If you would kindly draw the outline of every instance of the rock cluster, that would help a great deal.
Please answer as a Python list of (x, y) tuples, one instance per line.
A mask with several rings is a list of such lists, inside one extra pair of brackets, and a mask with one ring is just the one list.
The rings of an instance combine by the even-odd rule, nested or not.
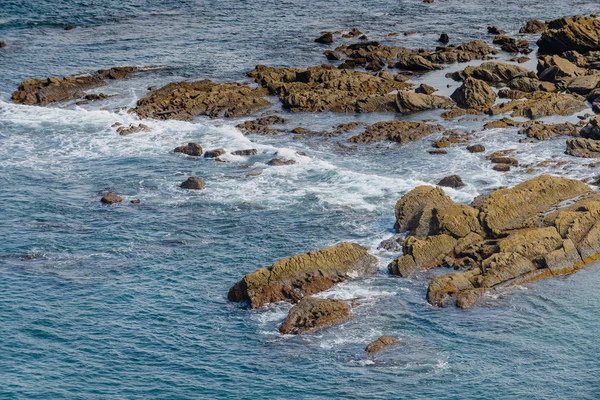
[(390, 121), (382, 121), (366, 127), (365, 131), (357, 135), (350, 137), (349, 141), (355, 143), (371, 143), (385, 141), (390, 141), (402, 144), (413, 141), (443, 130), (442, 126), (438, 125), (402, 120), (392, 120)]
[(301, 300), (291, 308), (288, 315), (280, 327), (279, 331), (283, 334), (296, 334), (311, 333), (330, 326), (343, 323), (351, 319), (351, 307), (343, 301), (328, 299), (323, 299), (310, 297)]

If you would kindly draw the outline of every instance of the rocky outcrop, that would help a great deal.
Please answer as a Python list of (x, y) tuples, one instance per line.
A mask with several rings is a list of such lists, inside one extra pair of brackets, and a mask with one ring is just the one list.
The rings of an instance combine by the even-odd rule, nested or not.
[(296, 161), (292, 159), (286, 159), (274, 158), (266, 162), (267, 165), (272, 166), (284, 166), (296, 164)]
[[(544, 175), (510, 188), (498, 189), (470, 206), (452, 203), (434, 207), (430, 214), (429, 233), (425, 238), (408, 237), (403, 244), (404, 255), (394, 260), (388, 267), (391, 274), (409, 276), (422, 270), (442, 266), (449, 266), (462, 271), (434, 277), (428, 288), (427, 299), (434, 306), (446, 306), (452, 298), (458, 307), (466, 308), (475, 304), (489, 291), (530, 282), (544, 278), (576, 272), (584, 264), (600, 258), (600, 195), (580, 181)], [(416, 193), (409, 192), (406, 196), (415, 198)], [(407, 199), (402, 198), (399, 203), (407, 203)]]
[(511, 64), (496, 62), (485, 62), (478, 66), (467, 66), (464, 70), (455, 72), (447, 75), (449, 77), (457, 81), (461, 81), (469, 77), (485, 81), (491, 84), (496, 84), (507, 83), (516, 78), (530, 76), (530, 71), (522, 67)]
[(371, 143), (385, 141), (390, 141), (402, 144), (417, 140), (429, 135), (443, 130), (443, 126), (424, 123), (402, 120), (393, 120), (389, 121), (384, 121), (368, 126), (365, 131), (357, 135), (350, 137), (349, 141), (355, 143)]
[(174, 149), (174, 152), (178, 153), (182, 153), (191, 156), (198, 157), (202, 155), (203, 151), (203, 149), (201, 145), (196, 143), (191, 142), (186, 145), (180, 146)]
[(396, 344), (399, 342), (399, 339), (391, 336), (382, 336), (367, 345), (365, 349), (365, 352), (373, 354), (379, 352)]
[(532, 51), (530, 50), (528, 41), (524, 39), (520, 39), (518, 40), (514, 38), (506, 36), (497, 36), (493, 39), (493, 43), (501, 46), (501, 49), (504, 51), (514, 53), (521, 53), (528, 54)]
[(332, 32), (325, 32), (319, 37), (314, 40), (317, 43), (325, 44), (329, 44), (333, 43), (333, 36)]
[(204, 158), (217, 158), (226, 153), (226, 150), (223, 148), (219, 148), (215, 149), (209, 150), (204, 153)]
[(463, 182), (461, 177), (458, 175), (451, 175), (445, 177), (438, 182), (438, 186), (454, 188), (457, 188), (465, 186), (464, 182)]
[(551, 124), (537, 123), (533, 123), (524, 127), (519, 130), (519, 133), (524, 134), (528, 137), (539, 140), (545, 140), (561, 136), (578, 136), (579, 132), (579, 127), (571, 123), (568, 122), (564, 123)]
[(567, 59), (556, 55), (549, 56), (542, 56), (538, 58), (537, 75), (540, 80), (544, 81), (560, 83), (562, 81), (566, 82), (577, 76), (582, 76), (586, 74), (586, 70), (578, 66)]
[(538, 33), (545, 31), (547, 29), (547, 25), (544, 21), (536, 20), (529, 20), (524, 26), (520, 28), (519, 32), (522, 33), (527, 33), (531, 34)]
[(424, 83), (423, 82), (420, 86), (415, 89), (415, 93), (420, 93), (429, 95), (434, 93), (437, 90), (431, 86)]
[(404, 90), (412, 85), (396, 80), (396, 75), (390, 74), (372, 75), (367, 73), (337, 69), (330, 65), (310, 67), (306, 70), (291, 68), (279, 68), (259, 66), (247, 74), (273, 93), (278, 95), (285, 108), (293, 111), (318, 112), (397, 112), (395, 95), (389, 94), (396, 90)]
[(548, 22), (548, 29), (542, 33), (541, 37), (537, 43), (540, 53), (559, 54), (568, 51), (574, 50), (583, 53), (590, 51), (600, 50), (600, 21), (592, 17), (578, 16), (572, 17), (565, 17)]
[(101, 202), (105, 204), (113, 204), (122, 202), (123, 199), (119, 196), (116, 194), (111, 192), (105, 195), (101, 198)]
[(234, 83), (215, 83), (209, 80), (201, 80), (192, 82), (176, 82), (168, 84), (152, 92), (146, 97), (139, 100), (134, 111), (140, 118), (189, 120), (201, 115), (213, 118), (229, 118), (246, 116), (270, 106), (270, 102), (264, 98), (269, 92), (263, 88), (252, 88), (246, 84)]
[(475, 40), (470, 42), (464, 43), (457, 46), (449, 46), (437, 48), (435, 52), (424, 55), (424, 58), (434, 63), (443, 64), (447, 64), (459, 62), (466, 62), (474, 60), (485, 60), (491, 58), (492, 55), (497, 54), (497, 51), (484, 42), (479, 40)]
[(458, 89), (452, 94), (451, 98), (457, 103), (459, 107), (470, 109), (474, 109), (482, 111), (487, 109), (493, 105), (496, 99), (496, 94), (486, 82), (470, 77), (468, 77)]
[(182, 183), (181, 183), (180, 187), (184, 189), (193, 190), (201, 190), (205, 188), (205, 181), (201, 178), (193, 176), (189, 177), (187, 180)]
[(596, 140), (600, 140), (600, 117), (592, 117), (589, 121), (581, 130), (580, 134), (583, 138)]
[(268, 115), (270, 116), (265, 116), (249, 121), (236, 125), (244, 134), (249, 134), (272, 135), (284, 133), (282, 129), (271, 128), (272, 125), (284, 124), (288, 121), (284, 118), (276, 115)]
[(526, 76), (522, 76), (513, 79), (508, 82), (508, 86), (510, 89), (517, 90), (523, 92), (534, 92), (538, 91), (551, 92), (556, 92), (557, 90), (556, 85), (550, 82), (541, 81), (537, 79)]
[(245, 149), (241, 150), (236, 150), (231, 152), (232, 155), (243, 156), (247, 156), (256, 155), (258, 154), (258, 150), (256, 149)]
[(279, 329), (280, 333), (297, 335), (307, 333), (311, 333), (334, 325), (338, 325), (348, 321), (352, 318), (350, 306), (344, 302), (337, 300), (309, 297), (300, 301), (291, 308), (288, 315)]
[(395, 65), (395, 67), (401, 69), (411, 71), (430, 71), (444, 69), (439, 65), (435, 64), (427, 60), (422, 56), (418, 54), (405, 54), (400, 56), (399, 61)]
[(571, 115), (587, 108), (585, 103), (585, 99), (576, 95), (557, 93), (535, 92), (531, 97), (525, 100), (515, 100), (494, 106), (489, 111), (493, 115), (510, 112), (512, 117), (525, 117), (531, 119), (537, 119), (545, 116), (558, 115)]
[(121, 126), (117, 128), (117, 132), (122, 136), (127, 136), (136, 133), (143, 132), (147, 132), (151, 130), (149, 126), (139, 123), (141, 124), (134, 125), (136, 124), (131, 124), (128, 126)]
[(418, 238), (423, 238), (430, 234), (431, 229), (433, 210), (437, 208), (441, 208), (453, 204), (452, 199), (445, 195), (444, 191), (440, 188), (432, 186), (418, 186), (405, 195), (396, 203), (395, 210), (395, 214), (396, 220), (394, 228), (399, 233), (410, 231), (412, 235)]
[(485, 146), (481, 144), (476, 144), (468, 146), (467, 145), (467, 150), (471, 153), (481, 153), (486, 151)]
[(450, 108), (455, 104), (449, 98), (441, 96), (403, 91), (399, 91), (396, 96), (396, 107), (399, 112), (406, 113), (410, 113), (427, 110), (436, 109), (446, 109)]
[(328, 289), (337, 283), (347, 280), (351, 275), (373, 273), (376, 259), (368, 253), (366, 248), (356, 244), (344, 242), (344, 243), (318, 251), (301, 254), (280, 260), (267, 268), (261, 268), (247, 275), (230, 289), (228, 299), (234, 302), (246, 302), (250, 308), (258, 308), (272, 302), (285, 301), (295, 303), (305, 297)]
[(576, 157), (587, 158), (595, 158), (600, 157), (600, 140), (589, 139), (583, 138), (575, 138), (571, 139), (567, 139), (566, 144), (566, 149), (565, 153)]
[(16, 103), (30, 105), (45, 105), (55, 102), (60, 102), (79, 98), (83, 96), (86, 90), (92, 89), (106, 84), (106, 81), (116, 79), (123, 79), (134, 73), (148, 69), (131, 66), (126, 66), (122, 67), (116, 67), (109, 69), (99, 70), (90, 74), (85, 74), (63, 77), (52, 77), (44, 79), (28, 79), (22, 82), (17, 89), (12, 95), (12, 100)]

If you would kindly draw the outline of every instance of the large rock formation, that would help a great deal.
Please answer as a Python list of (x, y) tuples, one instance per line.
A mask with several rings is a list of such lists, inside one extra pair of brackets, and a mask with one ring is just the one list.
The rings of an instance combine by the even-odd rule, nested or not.
[(257, 308), (269, 303), (281, 301), (296, 302), (307, 296), (329, 289), (335, 284), (349, 278), (351, 274), (363, 274), (373, 272), (376, 258), (368, 253), (366, 248), (356, 244), (344, 242), (344, 243), (321, 250), (298, 255), (282, 259), (267, 268), (261, 268), (247, 275), (230, 289), (228, 299), (235, 302), (246, 302), (250, 308)]
[[(428, 221), (420, 221), (422, 225), (428, 225), (430, 229), (427, 237), (419, 239), (410, 235), (404, 242), (404, 255), (393, 261), (387, 268), (393, 275), (408, 276), (422, 270), (443, 265), (453, 267), (462, 271), (436, 277), (430, 283), (427, 294), (428, 301), (435, 306), (446, 306), (449, 299), (454, 299), (457, 306), (464, 308), (474, 305), (488, 291), (529, 282), (548, 277), (576, 272), (583, 265), (600, 257), (600, 195), (580, 181), (543, 175), (510, 188), (498, 189), (472, 206), (460, 204), (441, 205), (433, 208)], [(415, 197), (414, 192), (404, 196)], [(401, 199), (399, 203), (410, 203)]]
[(367, 73), (336, 69), (330, 65), (310, 67), (306, 70), (291, 68), (280, 68), (268, 67), (259, 65), (247, 74), (273, 93), (278, 95), (285, 108), (292, 111), (321, 112), (329, 111), (336, 112), (396, 112), (396, 96), (390, 93), (397, 90), (402, 90), (413, 86), (396, 79), (396, 75), (390, 74), (372, 75)]
[(478, 66), (469, 66), (462, 70), (446, 75), (449, 77), (457, 81), (461, 81), (469, 77), (485, 81), (491, 84), (497, 84), (506, 83), (516, 78), (529, 76), (534, 73), (522, 67), (511, 64), (498, 62), (485, 62)]
[(454, 104), (451, 99), (443, 96), (434, 95), (430, 95), (405, 91), (398, 91), (396, 98), (396, 104), (397, 110), (403, 113), (409, 113), (434, 109), (439, 109), (441, 108), (446, 109), (451, 108)]
[(452, 199), (445, 195), (444, 191), (440, 188), (432, 186), (419, 186), (414, 189), (405, 195), (396, 203), (395, 212), (396, 222), (394, 227), (397, 233), (403, 233), (409, 231), (415, 236), (419, 238), (423, 238), (430, 234), (430, 228), (433, 210), (439, 208), (453, 204)]
[(576, 157), (587, 158), (595, 158), (600, 157), (600, 140), (589, 139), (583, 138), (574, 138), (566, 140), (566, 149), (565, 153)]
[(541, 53), (559, 54), (567, 51), (574, 50), (583, 53), (590, 51), (600, 50), (600, 21), (592, 17), (578, 16), (572, 17), (565, 17), (548, 22), (548, 29), (543, 33), (537, 44)]
[(288, 315), (280, 327), (279, 331), (283, 334), (296, 334), (311, 333), (330, 326), (341, 324), (351, 319), (351, 307), (343, 301), (309, 297), (301, 300), (291, 308)]
[(494, 115), (510, 112), (512, 117), (525, 117), (531, 119), (537, 119), (545, 116), (558, 115), (571, 115), (587, 108), (584, 98), (576, 95), (559, 93), (540, 92), (536, 92), (527, 99), (523, 100), (515, 100), (497, 105), (490, 109), (490, 113)]
[(390, 121), (384, 121), (376, 123), (367, 127), (364, 132), (349, 138), (349, 141), (355, 143), (369, 143), (380, 142), (385, 140), (395, 142), (402, 144), (416, 140), (434, 133), (443, 131), (443, 126), (403, 120), (392, 120)]
[(493, 105), (496, 99), (496, 94), (488, 84), (481, 80), (470, 77), (468, 77), (458, 89), (453, 93), (451, 97), (459, 106), (463, 108), (480, 110), (481, 111), (486, 110)]
[(84, 74), (73, 76), (68, 76), (63, 78), (57, 77), (52, 77), (44, 79), (28, 79), (22, 82), (17, 89), (12, 95), (12, 100), (16, 103), (30, 105), (46, 105), (50, 103), (70, 100), (79, 98), (84, 95), (86, 90), (92, 89), (106, 84), (106, 80), (123, 79), (134, 73), (145, 70), (139, 67), (129, 66), (122, 66), (103, 70), (99, 70), (90, 74)]
[(200, 115), (204, 115), (213, 118), (228, 118), (246, 116), (271, 105), (269, 101), (264, 98), (269, 92), (263, 88), (252, 88), (246, 84), (232, 83), (215, 83), (209, 80), (202, 80), (191, 82), (176, 82), (168, 84), (152, 92), (146, 97), (139, 100), (134, 111), (141, 118), (188, 120)]
[(560, 136), (577, 136), (579, 133), (579, 127), (569, 122), (553, 124), (538, 123), (536, 122), (525, 126), (519, 130), (519, 133), (524, 134), (531, 138), (539, 140), (545, 140)]

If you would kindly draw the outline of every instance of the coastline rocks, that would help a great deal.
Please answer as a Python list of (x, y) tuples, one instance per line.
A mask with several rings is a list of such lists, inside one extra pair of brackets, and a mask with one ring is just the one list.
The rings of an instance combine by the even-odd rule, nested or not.
[(123, 199), (119, 196), (116, 194), (111, 192), (107, 194), (101, 198), (101, 202), (105, 204), (113, 204), (122, 202)]
[(430, 71), (443, 69), (443, 67), (439, 65), (433, 63), (427, 60), (423, 56), (416, 54), (405, 54), (400, 57), (399, 60), (395, 65), (396, 68), (404, 70), (413, 71)]
[(314, 40), (317, 43), (325, 44), (329, 44), (333, 43), (333, 34), (330, 32), (325, 32), (319, 37)]
[(536, 20), (529, 20), (524, 26), (520, 28), (519, 33), (527, 33), (531, 34), (538, 33), (545, 31), (547, 29), (547, 25), (544, 21)]
[(445, 195), (444, 191), (438, 187), (425, 185), (416, 187), (405, 195), (396, 203), (395, 210), (395, 216), (396, 220), (394, 228), (397, 233), (403, 233), (409, 231), (417, 238), (424, 238), (430, 233), (432, 216), (434, 208), (442, 208), (453, 204), (452, 199)]
[(262, 117), (236, 125), (244, 134), (253, 134), (270, 135), (283, 133), (284, 131), (280, 129), (271, 128), (269, 125), (284, 124), (288, 121), (284, 118), (276, 115), (271, 115)]
[(459, 107), (478, 110), (482, 111), (487, 109), (493, 105), (496, 100), (496, 94), (486, 82), (471, 77), (467, 77), (462, 84), (450, 97), (456, 102)]
[(538, 58), (537, 73), (539, 80), (558, 83), (562, 81), (568, 80), (573, 77), (582, 76), (586, 73), (584, 69), (574, 64), (570, 61), (557, 55), (553, 55), (549, 56), (543, 56)]
[(218, 148), (218, 149), (209, 150), (204, 153), (204, 158), (217, 158), (226, 153), (226, 150), (222, 148)]
[(433, 63), (443, 64), (447, 64), (461, 62), (466, 62), (474, 60), (482, 60), (489, 59), (490, 55), (497, 54), (497, 51), (481, 40), (476, 40), (464, 43), (457, 46), (449, 46), (437, 48), (435, 52), (425, 55), (424, 58)]
[(486, 151), (485, 146), (480, 144), (476, 144), (468, 146), (467, 145), (467, 150), (471, 153), (481, 153)]
[(465, 186), (464, 182), (463, 182), (461, 177), (458, 175), (450, 175), (452, 176), (447, 176), (438, 182), (438, 186), (454, 188), (457, 188)]
[(521, 76), (513, 79), (509, 81), (507, 85), (510, 89), (517, 90), (523, 92), (534, 92), (538, 91), (551, 92), (556, 92), (557, 88), (555, 84), (550, 82), (547, 82), (525, 76)]
[(468, 66), (463, 70), (446, 75), (454, 80), (459, 81), (465, 80), (467, 77), (471, 77), (494, 84), (506, 83), (518, 77), (525, 77), (530, 75), (530, 71), (522, 67), (510, 64), (498, 62), (485, 62), (478, 66)]
[(131, 124), (128, 127), (122, 126), (118, 128), (117, 127), (117, 131), (121, 136), (125, 136), (141, 132), (146, 132), (152, 130), (146, 125), (141, 123), (137, 125)]
[(565, 17), (548, 22), (548, 29), (542, 33), (541, 37), (537, 42), (540, 53), (559, 54), (567, 51), (574, 50), (583, 53), (590, 51), (600, 50), (600, 21), (595, 18), (583, 16), (576, 16), (572, 17)]
[(528, 137), (539, 140), (545, 140), (560, 136), (578, 136), (579, 132), (579, 127), (571, 123), (568, 122), (564, 123), (550, 124), (538, 123), (534, 123), (526, 126), (520, 129), (518, 133), (524, 134)]
[(371, 353), (376, 353), (381, 351), (399, 342), (399, 339), (391, 336), (382, 336), (367, 345), (364, 352)]
[(398, 90), (406, 89), (412, 85), (398, 81), (393, 74), (382, 74), (377, 76), (362, 72), (339, 70), (329, 65), (310, 67), (306, 70), (291, 68), (282, 68), (268, 67), (259, 65), (247, 74), (273, 93), (278, 95), (285, 108), (295, 112), (324, 112), (328, 111), (345, 113), (350, 112), (396, 112), (395, 96), (388, 93)]
[(352, 318), (350, 306), (344, 302), (337, 300), (308, 297), (300, 301), (291, 308), (288, 315), (279, 329), (280, 333), (297, 335), (307, 333), (311, 333), (334, 325), (338, 325), (348, 321)]
[(196, 143), (191, 142), (186, 145), (180, 146), (174, 149), (174, 152), (178, 153), (182, 153), (191, 156), (198, 157), (202, 155), (203, 151), (203, 149), (201, 145)]
[(591, 139), (581, 138), (575, 138), (571, 139), (567, 139), (566, 144), (566, 149), (565, 153), (572, 156), (584, 158), (593, 158), (600, 157), (600, 141)]
[(296, 160), (290, 159), (286, 160), (278, 158), (274, 158), (266, 162), (266, 165), (273, 166), (286, 166), (296, 164)]
[(245, 149), (241, 150), (237, 150), (230, 153), (233, 155), (242, 156), (247, 156), (256, 155), (258, 154), (258, 150), (256, 149)]
[(600, 83), (600, 75), (586, 75), (584, 76), (576, 77), (571, 80), (567, 83), (567, 91), (574, 93), (581, 95), (586, 95), (596, 89)]
[(436, 125), (402, 120), (392, 120), (390, 121), (382, 121), (366, 127), (365, 131), (348, 139), (349, 142), (356, 143), (371, 143), (380, 142), (385, 140), (395, 142), (402, 144), (413, 141), (437, 132), (441, 132), (444, 128), (440, 125)]
[(396, 102), (395, 102), (397, 110), (403, 113), (410, 113), (427, 110), (436, 109), (446, 109), (451, 108), (455, 104), (449, 98), (441, 96), (403, 91), (399, 91), (396, 96)]
[(582, 128), (580, 133), (581, 137), (588, 139), (600, 140), (600, 117), (592, 117), (586, 125)]
[(272, 302), (285, 301), (293, 303), (297, 302), (303, 298), (330, 288), (337, 283), (349, 279), (351, 275), (371, 273), (375, 271), (376, 258), (368, 253), (366, 248), (356, 244), (345, 242), (344, 243), (317, 251), (302, 254), (282, 259), (267, 268), (262, 268), (248, 274), (231, 288), (228, 294), (228, 299), (233, 302), (246, 302), (249, 308), (258, 308)]
[(191, 190), (201, 190), (205, 188), (205, 183), (203, 179), (198, 177), (192, 176), (185, 181), (180, 185), (181, 188)]
[(190, 120), (197, 116), (202, 115), (214, 118), (230, 118), (250, 115), (255, 112), (270, 106), (270, 102), (262, 97), (268, 95), (268, 91), (263, 88), (252, 88), (248, 85), (236, 83), (224, 83), (218, 84), (208, 80), (201, 80), (192, 82), (176, 82), (168, 84), (152, 92), (146, 97), (139, 100), (134, 111), (140, 118)]
[(415, 93), (420, 93), (429, 95), (434, 93), (437, 90), (431, 86), (430, 86), (426, 84), (422, 83), (420, 86), (415, 89)]
[(557, 93), (535, 92), (531, 97), (525, 100), (515, 100), (494, 106), (489, 111), (493, 115), (510, 112), (513, 117), (519, 116), (531, 119), (537, 119), (545, 116), (558, 115), (564, 116), (573, 114), (586, 109), (585, 99), (576, 95)]
[(85, 74), (61, 78), (57, 77), (51, 77), (44, 79), (28, 79), (22, 82), (17, 89), (12, 95), (11, 99), (17, 104), (34, 105), (45, 105), (55, 102), (60, 102), (79, 98), (83, 96), (85, 91), (94, 88), (104, 85), (106, 80), (111, 79), (123, 79), (134, 73), (143, 70), (138, 67), (115, 67), (110, 69), (99, 70), (90, 74)]
[(514, 53), (519, 53), (528, 54), (532, 51), (530, 50), (528, 41), (523, 39), (517, 40), (517, 39), (505, 36), (496, 36), (493, 40), (494, 44), (500, 45), (502, 50), (507, 52)]

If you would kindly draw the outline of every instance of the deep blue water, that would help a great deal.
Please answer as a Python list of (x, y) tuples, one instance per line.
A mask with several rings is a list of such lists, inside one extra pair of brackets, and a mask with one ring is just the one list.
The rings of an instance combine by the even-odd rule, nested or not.
[[(543, 1), (439, 0), (427, 6), (419, 0), (297, 1), (22, 1), (0, 0), (0, 39), (8, 44), (0, 52), (0, 361), (0, 399), (109, 398), (245, 398), (510, 399), (600, 399), (599, 331), (600, 269), (596, 264), (569, 278), (549, 280), (511, 290), (488, 300), (491, 305), (466, 311), (431, 308), (424, 299), (429, 273), (410, 279), (391, 278), (384, 268), (394, 254), (375, 251), (376, 243), (392, 234), (394, 202), (417, 184), (437, 182), (443, 176), (458, 172), (468, 185), (463, 189), (446, 191), (457, 201), (468, 201), (485, 190), (522, 181), (532, 175), (517, 171), (504, 175), (491, 170), (490, 164), (458, 147), (442, 158), (427, 154), (430, 139), (404, 146), (376, 145), (345, 153), (336, 144), (341, 138), (244, 137), (234, 126), (236, 122), (199, 118), (192, 122), (150, 121), (151, 132), (121, 138), (110, 125), (136, 121), (131, 114), (101, 110), (133, 105), (149, 86), (186, 78), (242, 81), (255, 64), (302, 66), (324, 63), (323, 47), (311, 41), (323, 30), (348, 30), (356, 26), (371, 38), (412, 47), (434, 47), (440, 32), (448, 32), (455, 43), (475, 38), (490, 40), (485, 28), (493, 23), (513, 34), (526, 20), (600, 11), (597, 1)], [(304, 337), (281, 337), (277, 329), (290, 306), (280, 303), (252, 312), (226, 302), (228, 288), (248, 272), (289, 255), (335, 244), (346, 239), (369, 245), (380, 259), (381, 272), (375, 276), (349, 281), (324, 294), (336, 298), (361, 297), (353, 322)], [(101, 103), (78, 107), (72, 103), (44, 108), (12, 105), (9, 96), (23, 78), (70, 74), (125, 64), (166, 66), (166, 70), (115, 83), (101, 91), (119, 95)], [(516, 130), (481, 131), (482, 121), (445, 122), (447, 126), (473, 130), (490, 151), (517, 147), (521, 163), (564, 158), (564, 139), (521, 145)], [(207, 148), (257, 148), (262, 154), (253, 158), (226, 156), (230, 163), (195, 160), (172, 152), (173, 147), (195, 140)], [(373, 122), (394, 116), (288, 115), (290, 128), (299, 125), (322, 130), (350, 120)], [(238, 167), (244, 163), (259, 168), (277, 152), (298, 160), (298, 165), (266, 169), (260, 177), (244, 178)], [(393, 351), (367, 358), (363, 346), (383, 334), (400, 337), (401, 345)], [(547, 172), (580, 178), (598, 175), (581, 160), (572, 160), (563, 169), (537, 168), (535, 173)], [(197, 194), (180, 190), (178, 184), (191, 174), (205, 177), (207, 189)], [(122, 194), (127, 202), (111, 207), (100, 205), (100, 193), (108, 188)], [(463, 65), (422, 77), (445, 91), (444, 73)], [(416, 31), (417, 35), (386, 38), (389, 31)], [(130, 199), (142, 199), (139, 205), (127, 204)], [(435, 117), (434, 113), (409, 118)]]

